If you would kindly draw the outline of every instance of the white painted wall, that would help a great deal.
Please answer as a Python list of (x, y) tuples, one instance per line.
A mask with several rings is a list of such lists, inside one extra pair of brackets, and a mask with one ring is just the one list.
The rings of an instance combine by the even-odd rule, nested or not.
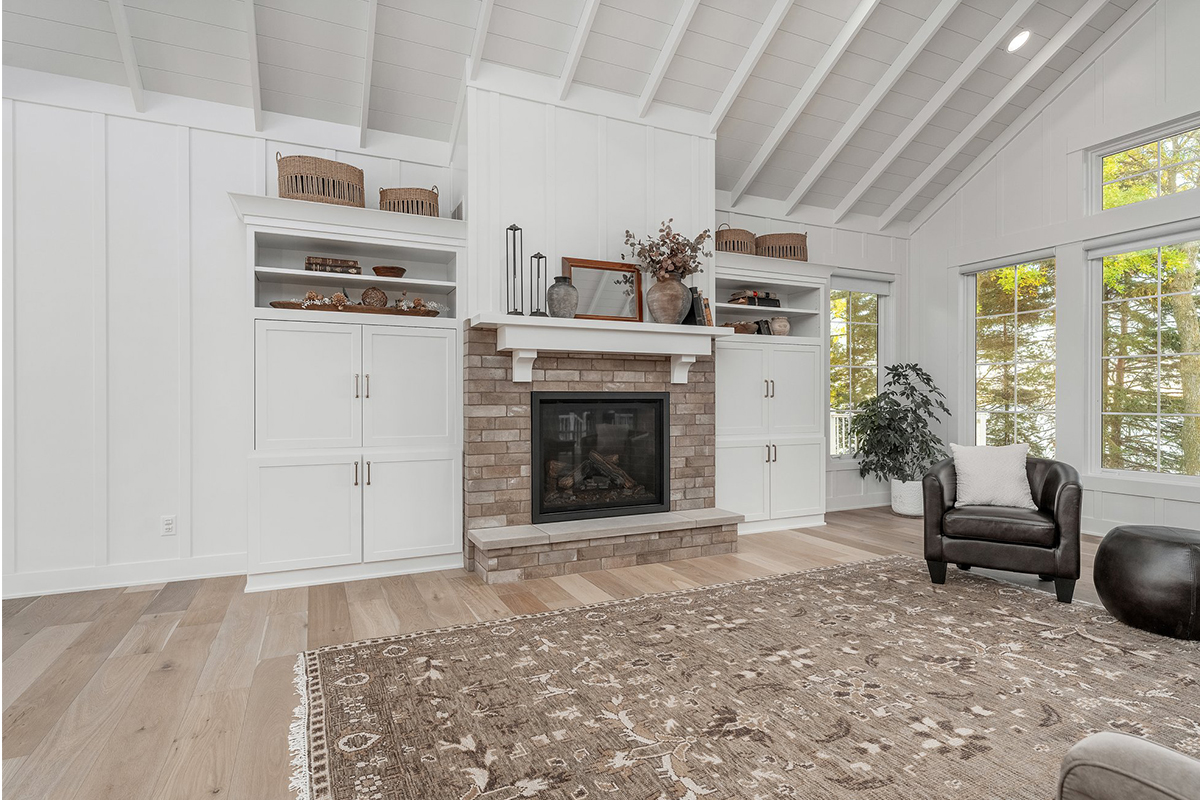
[[(246, 536), (246, 457), (252, 446), (252, 356), (246, 311), (246, 235), (227, 193), (277, 193), (274, 153), (310, 153), (353, 163), (365, 169), (368, 203), (382, 186), (439, 184), (446, 200), (462, 199), (447, 162), (449, 152), (398, 136), (364, 151), (356, 148), (358, 128), (270, 115), (266, 134), (253, 131), (249, 110), (175, 97), (149, 95), (146, 117), (133, 114), (127, 91), (101, 84), (5, 68), (3, 111), (4, 165), (4, 591), (6, 596), (245, 571)], [(177, 515), (177, 534), (165, 538), (158, 533), (161, 515)]]
[(1057, 435), (1059, 457), (1075, 465), (1084, 476), (1084, 529), (1100, 534), (1119, 523), (1153, 523), (1200, 526), (1200, 481), (1185, 479), (1122, 476), (1098, 470), (1093, 426), (1089, 421), (1096, 395), (1098, 361), (1096, 335), (1090, 327), (1089, 283), (1094, 281), (1094, 267), (1084, 258), (1089, 243), (1103, 240), (1116, 244), (1169, 228), (1200, 230), (1200, 190), (1099, 213), (1090, 213), (1088, 171), (1095, 151), (1131, 135), (1179, 120), (1200, 119), (1200, 51), (1194, 45), (1200, 25), (1200, 4), (1192, 0), (1140, 0), (1079, 64), (1078, 78), (1052, 87), (1028, 115), (1027, 124), (1014, 126), (977, 171), (951, 185), (953, 192), (914, 220), (911, 248), (913, 268), (906, 323), (913, 353), (946, 388), (959, 419), (947, 431), (953, 441), (971, 442), (970, 400), (973, 382), (967, 368), (972, 344), (964, 335), (962, 315), (971, 311), (962, 293), (964, 266), (1018, 261), (1024, 255), (1053, 251), (1057, 259), (1058, 291)]
[[(546, 255), (550, 275), (561, 275), (561, 258), (570, 257), (617, 261), (626, 250), (624, 238), (627, 228), (642, 236), (656, 231), (663, 220), (673, 217), (675, 230), (691, 235), (714, 226), (715, 149), (713, 136), (633, 121), (622, 117), (586, 112), (546, 99), (537, 81), (527, 81), (527, 97), (474, 86), (468, 89), (468, 156), (470, 314), (504, 309), (505, 229), (513, 222), (523, 228), (525, 268), (535, 251)], [(708, 118), (695, 114), (697, 128)]]

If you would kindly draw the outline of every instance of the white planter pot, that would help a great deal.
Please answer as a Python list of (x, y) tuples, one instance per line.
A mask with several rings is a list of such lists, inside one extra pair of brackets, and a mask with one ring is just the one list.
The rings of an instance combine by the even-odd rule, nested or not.
[(891, 507), (894, 513), (905, 516), (918, 517), (923, 516), (923, 504), (922, 485), (921, 481), (901, 481), (893, 478), (890, 483), (891, 495)]

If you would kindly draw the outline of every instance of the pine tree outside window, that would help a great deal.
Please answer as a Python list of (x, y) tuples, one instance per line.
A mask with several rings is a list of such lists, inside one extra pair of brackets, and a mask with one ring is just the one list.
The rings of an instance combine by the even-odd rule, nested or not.
[(1200, 284), (1197, 279), (1200, 268), (1200, 239), (1103, 257), (1102, 261), (1101, 366), (1101, 417), (1100, 446), (1101, 466), (1106, 469), (1200, 476)]
[(1031, 455), (1051, 458), (1055, 455), (1056, 349), (1055, 308), (1056, 299), (1055, 260), (1049, 259), (988, 270), (975, 274), (974, 360), (975, 364), (975, 429), (977, 445), (1001, 446), (1018, 442), (1028, 442)]

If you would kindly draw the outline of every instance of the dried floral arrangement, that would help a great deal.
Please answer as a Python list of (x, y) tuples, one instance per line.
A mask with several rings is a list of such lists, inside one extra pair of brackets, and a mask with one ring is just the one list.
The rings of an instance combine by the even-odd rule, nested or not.
[(423, 309), (435, 311), (440, 314), (449, 312), (449, 307), (435, 301), (426, 301), (421, 298), (417, 298), (410, 300), (407, 297), (407, 291), (402, 291), (400, 299), (396, 300), (394, 307), (403, 310), (419, 310)]
[(672, 278), (683, 278), (702, 271), (700, 257), (711, 257), (712, 253), (704, 250), (704, 245), (711, 237), (710, 229), (706, 229), (694, 238), (689, 238), (672, 230), (673, 217), (662, 223), (657, 236), (639, 240), (631, 231), (626, 230), (625, 243), (643, 271), (662, 281)]

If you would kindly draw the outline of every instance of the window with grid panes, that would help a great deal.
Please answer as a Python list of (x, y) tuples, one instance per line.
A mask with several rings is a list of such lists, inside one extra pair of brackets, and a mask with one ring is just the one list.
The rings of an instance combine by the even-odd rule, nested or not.
[(1136, 146), (1102, 158), (1102, 185), (1101, 208), (1108, 209), (1193, 189), (1200, 181), (1200, 128)]
[(1101, 430), (1101, 463), (1103, 468), (1200, 476), (1200, 295), (1197, 274), (1200, 263), (1200, 241), (1192, 241), (1109, 256), (1102, 259)]
[(995, 446), (1024, 442), (1029, 443), (1031, 456), (1053, 457), (1055, 450), (1055, 306), (1056, 296), (1054, 259), (1050, 259), (982, 271), (975, 275), (975, 444)]
[(854, 450), (850, 429), (850, 420), (864, 402), (877, 394), (879, 350), (879, 294), (842, 290), (835, 290), (830, 292), (830, 455), (835, 456), (851, 455)]

